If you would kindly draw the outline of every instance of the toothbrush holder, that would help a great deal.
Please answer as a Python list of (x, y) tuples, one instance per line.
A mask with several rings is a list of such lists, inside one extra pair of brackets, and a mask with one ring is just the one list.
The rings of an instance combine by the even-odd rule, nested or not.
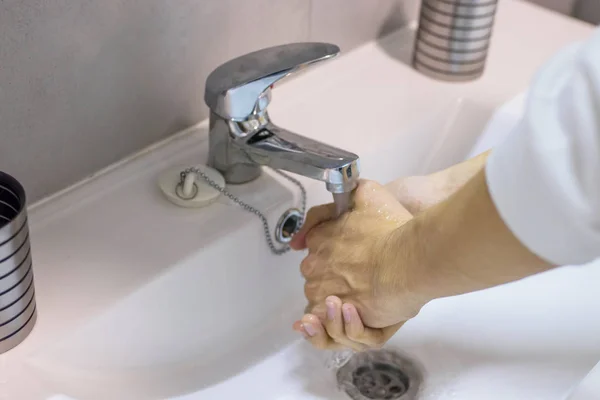
[(35, 324), (37, 314), (34, 292), (32, 260), (26, 209), (26, 198), (24, 188), (16, 179), (9, 175), (0, 171), (0, 354), (6, 352), (19, 344), (29, 335)]

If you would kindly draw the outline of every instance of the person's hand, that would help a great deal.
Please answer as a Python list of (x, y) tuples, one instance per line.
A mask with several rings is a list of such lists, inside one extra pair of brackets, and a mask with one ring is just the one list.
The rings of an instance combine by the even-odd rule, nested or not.
[(437, 204), (445, 200), (458, 190), (478, 172), (482, 169), (489, 155), (489, 151), (470, 159), (440, 171), (428, 175), (404, 177), (386, 184), (386, 187), (394, 196), (411, 214), (416, 215)]
[[(371, 181), (361, 181), (355, 192), (351, 211), (334, 220), (335, 208), (333, 204), (318, 206), (309, 211), (303, 228), (294, 236), (290, 246), (295, 249), (308, 248), (309, 253), (301, 265), (301, 271), (306, 278), (305, 293), (309, 302), (307, 312), (320, 321), (327, 322), (326, 298), (333, 295), (356, 310), (357, 320), (364, 326), (382, 330), (376, 332), (378, 343), (399, 328), (400, 324), (416, 315), (422, 306), (429, 300), (417, 294), (411, 285), (417, 274), (411, 266), (403, 265), (403, 256), (393, 246), (394, 241), (390, 240), (404, 224), (411, 220), (412, 216), (383, 186)], [(320, 328), (316, 323), (314, 327), (304, 320), (304, 328), (308, 335)]]
[(300, 321), (294, 322), (293, 329), (302, 334), (315, 348), (332, 350), (343, 348), (349, 348), (359, 352), (369, 348), (378, 348), (394, 335), (405, 322), (401, 322), (384, 328), (372, 328), (365, 326), (355, 306), (350, 303), (343, 303), (337, 296), (328, 296), (325, 301), (327, 310), (325, 319), (323, 323), (315, 314), (305, 314)]
[[(314, 314), (305, 314), (301, 320), (295, 322), (293, 329), (300, 333), (317, 348), (324, 349), (350, 348), (359, 351), (369, 348), (378, 347), (385, 343), (405, 322), (401, 322), (381, 329), (365, 326), (354, 304), (348, 303), (342, 304), (340, 297), (330, 296), (325, 299), (326, 311), (323, 322)], [(407, 209), (413, 214), (418, 213), (447, 197), (451, 189), (450, 185), (444, 182), (449, 174), (445, 176), (435, 175), (400, 178), (384, 187)]]
[[(313, 305), (309, 304), (307, 311), (314, 310), (316, 314), (305, 314), (301, 321), (297, 321), (294, 325), (295, 330), (302, 333), (316, 348), (329, 348), (348, 347), (358, 350), (383, 344), (403, 325), (403, 321), (381, 328), (373, 328), (365, 325), (355, 305), (350, 302), (342, 304), (342, 300), (335, 296), (330, 296), (325, 299), (326, 313), (322, 304)], [(418, 176), (401, 178), (386, 185), (386, 188), (399, 203), (411, 214), (419, 214), (431, 207), (443, 201), (459, 189), (478, 171), (484, 166), (489, 153), (489, 151), (469, 160), (433, 174), (425, 176)], [(329, 220), (333, 214), (333, 205), (322, 206), (317, 210), (311, 212), (313, 216), (291, 245), (297, 249), (306, 248), (306, 236), (310, 230), (321, 222)], [(408, 215), (403, 210), (402, 215)], [(427, 295), (421, 297), (427, 300)], [(423, 304), (427, 301), (422, 299)]]
[(413, 215), (419, 214), (434, 205), (444, 200), (452, 194), (457, 188), (450, 181), (450, 174), (432, 174), (430, 175), (404, 177), (393, 181), (385, 185), (386, 189)]

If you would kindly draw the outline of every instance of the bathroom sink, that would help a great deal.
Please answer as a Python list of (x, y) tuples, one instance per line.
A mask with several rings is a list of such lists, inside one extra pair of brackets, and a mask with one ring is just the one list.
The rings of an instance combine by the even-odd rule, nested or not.
[[(41, 287), (39, 295), (48, 303), (57, 298), (61, 287), (73, 287), (69, 300), (90, 314), (78, 320), (65, 316), (70, 326), (56, 329), (56, 338), (27, 356), (26, 367), (52, 393), (63, 393), (75, 399), (125, 398), (130, 399), (168, 398), (185, 399), (347, 399), (337, 388), (332, 353), (313, 350), (291, 330), (291, 324), (303, 313), (303, 282), (297, 269), (303, 254), (270, 255), (258, 219), (222, 198), (208, 208), (190, 211), (172, 206), (153, 186), (161, 162), (140, 171), (138, 165), (148, 165), (148, 157), (159, 157), (155, 151), (112, 172), (120, 183), (127, 176), (136, 176), (133, 180), (95, 193), (103, 193), (91, 198), (81, 194), (80, 208), (68, 212), (79, 214), (70, 227), (55, 231), (55, 241), (79, 231), (72, 241), (76, 262), (88, 261), (79, 273), (57, 277), (55, 288)], [(423, 376), (422, 398), (448, 399), (454, 393), (462, 399), (545, 398), (542, 394), (562, 394), (578, 379), (582, 378), (600, 356), (600, 322), (586, 320), (600, 304), (591, 283), (600, 279), (600, 268), (566, 269), (491, 290), (432, 302), (391, 340), (387, 347), (412, 359)], [(406, 127), (406, 133), (362, 142), (361, 159), (365, 177), (383, 182), (405, 175), (424, 174), (454, 164), (501, 141), (508, 121), (499, 113), (481, 136), (492, 111), (466, 98), (450, 99), (427, 118)], [(269, 172), (250, 184), (230, 188), (233, 192), (268, 212), (271, 225), (288, 207), (298, 203), (298, 192)], [(169, 145), (181, 149), (179, 164), (203, 161), (191, 155), (202, 154), (203, 124)], [(331, 201), (322, 183), (304, 180), (311, 205)], [(94, 231), (108, 232), (95, 218), (85, 219), (91, 207), (119, 230), (106, 235), (93, 235)], [(56, 229), (54, 212), (33, 229), (41, 235), (45, 229)], [(91, 252), (99, 242), (108, 247), (100, 253)], [(87, 185), (102, 185), (106, 175)], [(50, 253), (41, 242), (37, 251)], [(149, 230), (139, 233), (142, 222)], [(153, 222), (146, 221), (146, 215), (153, 215)], [(585, 321), (586, 333), (579, 328)], [(143, 202), (144, 213), (137, 211)]]
[[(600, 304), (596, 282), (600, 281), (600, 261), (586, 266), (564, 268), (491, 289), (434, 301), (425, 306), (419, 315), (404, 326), (384, 347), (384, 352), (397, 353), (419, 371), (420, 377), (410, 384), (420, 384), (419, 399), (445, 400), (564, 399), (600, 358), (600, 320), (589, 317), (597, 314)], [(348, 352), (324, 352), (313, 349), (303, 340), (297, 340), (229, 381), (216, 385), (201, 392), (177, 397), (178, 400), (190, 400), (199, 398), (316, 399), (344, 400), (350, 398), (338, 388), (339, 359), (351, 356)], [(441, 146), (439, 152), (429, 154), (413, 173), (427, 172), (476, 154), (499, 143), (522, 112), (525, 95), (520, 95), (499, 110), (482, 133), (480, 121), (489, 117), (485, 110), (464, 99), (460, 99), (440, 113), (444, 118), (429, 120), (440, 141), (449, 136), (454, 139), (454, 146)]]
[[(42, 311), (38, 325), (45, 328), (47, 341), (26, 356), (25, 369), (52, 391), (83, 399), (125, 398), (129, 399), (164, 398), (195, 392), (203, 399), (203, 390), (221, 384), (290, 346), (299, 339), (290, 326), (302, 313), (304, 305), (303, 282), (298, 269), (302, 253), (273, 256), (267, 247), (260, 221), (223, 197), (207, 208), (192, 210), (179, 208), (169, 203), (156, 188), (156, 177), (166, 166), (202, 163), (206, 151), (206, 125), (202, 124), (170, 141), (165, 147), (140, 156), (34, 211), (33, 235), (47, 239), (36, 241), (36, 253), (45, 255), (37, 263), (36, 282), (52, 281), (52, 285), (37, 284), (39, 302), (56, 310), (53, 320), (45, 319)], [(364, 177), (385, 183), (400, 176), (423, 174), (452, 164), (465, 158), (492, 111), (462, 98), (448, 98), (426, 118), (407, 122), (401, 131), (356, 139), (351, 144), (360, 150)], [(248, 184), (229, 187), (233, 193), (267, 213), (272, 227), (286, 209), (299, 203), (299, 191), (266, 169), (262, 177)], [(309, 205), (332, 201), (323, 183), (302, 179), (308, 193)], [(57, 243), (70, 242), (70, 255), (53, 251)], [(64, 288), (69, 288), (69, 297), (60, 296)], [(453, 146), (446, 143), (453, 136)]]
[[(446, 400), (565, 399), (572, 387), (579, 382), (600, 358), (600, 323), (589, 315), (595, 315), (600, 305), (594, 284), (600, 277), (600, 264), (576, 268), (567, 268), (501, 287), (472, 294), (434, 301), (425, 307), (418, 317), (406, 324), (385, 347), (386, 351), (397, 351), (407, 359), (412, 360), (423, 376), (418, 399)], [(298, 341), (226, 383), (211, 388), (201, 393), (182, 396), (177, 400), (246, 398), (257, 399), (275, 399), (348, 400), (348, 396), (337, 389), (336, 369), (333, 362), (335, 353), (313, 350), (305, 341)]]

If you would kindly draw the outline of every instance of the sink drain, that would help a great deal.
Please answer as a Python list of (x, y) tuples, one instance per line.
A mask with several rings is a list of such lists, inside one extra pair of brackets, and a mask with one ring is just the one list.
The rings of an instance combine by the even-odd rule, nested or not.
[(394, 351), (388, 350), (372, 350), (355, 354), (337, 373), (337, 378), (340, 388), (344, 391), (354, 400), (415, 400), (422, 378), (420, 371), (411, 360)]
[(276, 240), (280, 243), (285, 244), (289, 243), (292, 239), (293, 235), (299, 230), (302, 224), (304, 217), (303, 213), (297, 209), (293, 208), (287, 210), (280, 218), (276, 226), (275, 232), (275, 236)]

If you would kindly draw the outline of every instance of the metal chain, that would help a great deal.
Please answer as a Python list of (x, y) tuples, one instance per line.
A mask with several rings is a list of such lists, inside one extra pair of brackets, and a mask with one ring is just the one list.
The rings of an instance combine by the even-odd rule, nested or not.
[[(246, 211), (255, 215), (261, 220), (268, 245), (273, 254), (280, 255), (287, 253), (291, 249), (287, 245), (279, 248), (275, 245), (268, 223), (266, 216), (259, 210), (245, 202), (225, 189), (214, 181), (209, 176), (199, 169), (194, 167), (190, 167), (181, 172), (181, 181), (182, 183), (188, 173), (194, 173), (201, 177), (209, 186), (218, 191), (238, 205)], [(306, 191), (301, 182), (294, 178), (279, 170), (273, 169), (273, 171), (296, 185), (300, 189), (301, 195), (301, 209), (302, 219), (299, 225), (303, 225), (306, 209), (306, 202), (307, 196)]]

